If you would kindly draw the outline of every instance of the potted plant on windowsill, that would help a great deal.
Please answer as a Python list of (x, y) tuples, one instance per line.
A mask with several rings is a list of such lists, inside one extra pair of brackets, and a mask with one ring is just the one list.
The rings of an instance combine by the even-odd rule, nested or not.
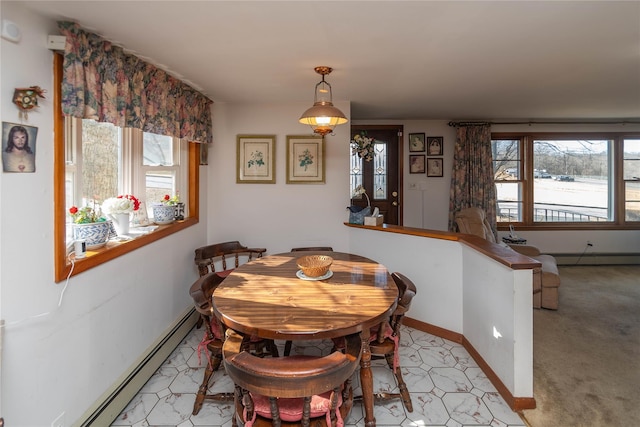
[(140, 207), (140, 202), (134, 195), (120, 195), (119, 196), (106, 199), (102, 205), (103, 212), (106, 213), (113, 222), (119, 235), (125, 235), (129, 233), (130, 213), (137, 211)]
[(73, 223), (73, 235), (75, 240), (81, 240), (85, 241), (87, 249), (96, 249), (105, 245), (109, 239), (110, 229), (110, 224), (102, 214), (101, 209), (94, 204), (91, 206), (85, 206), (81, 208), (73, 206), (69, 209), (69, 213), (72, 218)]
[(175, 195), (172, 197), (167, 194), (163, 198), (160, 202), (152, 205), (153, 215), (154, 219), (154, 223), (161, 225), (173, 223), (176, 218), (176, 209), (179, 203), (179, 196)]

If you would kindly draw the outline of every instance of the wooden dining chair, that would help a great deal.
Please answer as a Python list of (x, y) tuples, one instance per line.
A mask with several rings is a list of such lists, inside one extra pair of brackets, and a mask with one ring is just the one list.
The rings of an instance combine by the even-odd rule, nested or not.
[(380, 401), (401, 398), (405, 407), (409, 412), (413, 412), (412, 404), (409, 392), (403, 379), (399, 362), (399, 354), (400, 328), (402, 324), (403, 318), (410, 308), (411, 302), (417, 291), (415, 284), (409, 279), (401, 273), (395, 272), (391, 275), (398, 289), (398, 303), (388, 322), (384, 322), (377, 327), (377, 330), (371, 331), (370, 345), (370, 349), (373, 359), (385, 357), (389, 367), (393, 372), (397, 382), (399, 393), (378, 392), (375, 395), (376, 400)]
[[(328, 246), (319, 246), (317, 247), (300, 247), (292, 248), (290, 252), (299, 252), (318, 251), (316, 252), (325, 251), (333, 251), (333, 248)], [(284, 350), (283, 352), (284, 356), (289, 356), (291, 351), (292, 345), (292, 341), (286, 341), (285, 344)]]
[[(227, 276), (244, 261), (250, 261), (254, 258), (261, 258), (266, 251), (266, 248), (249, 248), (239, 243), (239, 241), (228, 241), (230, 242), (218, 243), (201, 247), (196, 249), (194, 261), (198, 268), (200, 276), (213, 272), (222, 277)], [(233, 259), (233, 266), (228, 264), (229, 259)]]
[(229, 329), (223, 347), (223, 357), (226, 373), (235, 383), (235, 414), (232, 422), (234, 427), (238, 425), (238, 421), (246, 427), (279, 426), (330, 426), (343, 425), (343, 421), (348, 415), (353, 404), (353, 391), (351, 385), (351, 377), (359, 365), (362, 342), (358, 333), (346, 337), (346, 348), (344, 352), (336, 351), (326, 356), (295, 356), (261, 359), (246, 351), (246, 345), (242, 336)]
[[(266, 248), (249, 248), (239, 243), (239, 241), (231, 241), (199, 247), (195, 251), (194, 261), (198, 269), (200, 277), (214, 272), (219, 277), (221, 281), (229, 275), (233, 270), (241, 265), (241, 263), (250, 261), (254, 258), (261, 258), (266, 251)], [(196, 326), (199, 329), (202, 325), (202, 319), (199, 319)], [(206, 301), (200, 301), (195, 304), (206, 304)]]
[[(196, 395), (192, 414), (197, 416), (205, 400), (220, 401), (228, 401), (233, 399), (233, 393), (224, 393), (208, 394), (209, 384), (211, 377), (218, 369), (222, 360), (222, 349), (225, 332), (224, 325), (214, 316), (211, 298), (215, 289), (222, 282), (223, 278), (214, 273), (209, 273), (195, 281), (190, 289), (190, 294), (194, 302), (195, 309), (200, 315), (201, 323), (205, 325), (204, 337), (198, 347), (198, 358), (204, 350), (207, 357), (207, 363), (203, 380)], [(262, 356), (267, 354), (278, 358), (278, 350), (273, 340), (266, 340), (255, 337), (250, 340), (250, 350)]]

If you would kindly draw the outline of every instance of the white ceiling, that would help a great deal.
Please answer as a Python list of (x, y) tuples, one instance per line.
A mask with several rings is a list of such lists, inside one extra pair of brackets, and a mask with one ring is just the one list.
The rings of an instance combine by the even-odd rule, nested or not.
[(312, 103), (314, 86), (321, 78), (312, 69), (320, 64), (335, 68), (327, 80), (333, 87), (334, 100), (349, 100), (352, 104), (352, 119), (529, 120), (587, 120), (640, 119), (640, 1), (475, 1), (53, 1), (27, 1), (28, 7), (56, 18), (70, 19), (179, 76), (217, 102), (263, 102), (296, 101)]

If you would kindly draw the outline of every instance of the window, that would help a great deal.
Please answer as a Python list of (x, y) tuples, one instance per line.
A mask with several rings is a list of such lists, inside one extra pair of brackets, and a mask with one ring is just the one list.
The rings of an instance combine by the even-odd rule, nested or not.
[[(166, 136), (150, 134), (131, 129), (122, 129), (107, 123), (63, 117), (58, 102), (54, 117), (55, 147), (54, 163), (55, 217), (55, 281), (65, 280), (69, 273), (76, 274), (197, 223), (199, 145)], [(110, 244), (93, 252), (90, 256), (75, 263), (73, 270), (67, 256), (67, 247), (72, 239), (68, 208), (73, 205), (84, 206), (95, 202), (99, 204), (106, 199), (122, 194), (132, 194), (146, 202), (149, 217), (151, 202), (158, 201), (166, 194), (179, 194), (181, 201), (185, 202), (185, 220), (173, 224), (161, 226), (154, 232), (124, 243)], [(54, 80), (59, 100), (62, 74), (62, 57), (55, 55)]]
[(624, 139), (623, 162), (623, 171), (625, 202), (625, 221), (640, 221), (640, 139)]
[(637, 228), (640, 224), (640, 139), (617, 134), (492, 134), (494, 174), (498, 198), (497, 215), (498, 224), (518, 223), (522, 226), (557, 228)]

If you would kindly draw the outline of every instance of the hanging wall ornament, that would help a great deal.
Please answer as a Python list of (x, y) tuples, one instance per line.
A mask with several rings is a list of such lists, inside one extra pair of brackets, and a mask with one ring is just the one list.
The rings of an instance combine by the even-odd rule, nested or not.
[(28, 121), (28, 111), (38, 106), (38, 97), (39, 97), (44, 99), (46, 90), (42, 89), (38, 86), (32, 86), (28, 88), (16, 88), (13, 97), (13, 103), (17, 105), (20, 110), (20, 118)]

